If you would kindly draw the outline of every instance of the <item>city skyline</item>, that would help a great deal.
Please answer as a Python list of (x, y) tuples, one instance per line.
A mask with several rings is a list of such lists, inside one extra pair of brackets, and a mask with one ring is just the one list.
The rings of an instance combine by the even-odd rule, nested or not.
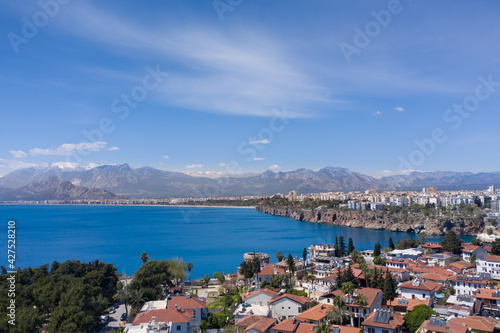
[(386, 1), (333, 4), (322, 2), (311, 5), (293, 1), (286, 6), (257, 1), (224, 2), (129, 4), (88, 2), (81, 3), (52, 0), (29, 3), (2, 3), (1, 17), (3, 34), (1, 71), (3, 120), (0, 133), (0, 177), (19, 168), (59, 162), (93, 165), (129, 163), (134, 168), (147, 165), (164, 170), (185, 172), (208, 171), (236, 173), (295, 170), (301, 168), (316, 170), (328, 166), (343, 167), (378, 178), (411, 170), (432, 171), (498, 171), (499, 158), (495, 148), (500, 142), (497, 106), (500, 86), (496, 39), (500, 27), (497, 21), (500, 5), (490, 2), (478, 4), (448, 1), (432, 4), (408, 1)]

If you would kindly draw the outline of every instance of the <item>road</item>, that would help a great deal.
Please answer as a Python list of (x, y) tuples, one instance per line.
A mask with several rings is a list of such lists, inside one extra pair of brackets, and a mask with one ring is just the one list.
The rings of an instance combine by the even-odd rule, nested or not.
[[(125, 326), (125, 322), (120, 320), (122, 314), (125, 313), (125, 306), (123, 302), (120, 302), (118, 308), (117, 308), (115, 313), (109, 315), (109, 318), (106, 324), (102, 327), (95, 330), (95, 332), (106, 332), (111, 331), (121, 326)], [(129, 312), (130, 314), (131, 309), (130, 305), (129, 307), (128, 305)]]

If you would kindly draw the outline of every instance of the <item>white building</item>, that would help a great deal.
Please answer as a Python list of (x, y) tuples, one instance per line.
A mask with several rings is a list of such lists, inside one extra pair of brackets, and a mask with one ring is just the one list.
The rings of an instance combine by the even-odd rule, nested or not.
[(308, 309), (311, 298), (300, 296), (293, 295), (289, 294), (281, 294), (283, 295), (278, 295), (269, 302), (271, 308), (272, 318), (280, 320), (283, 318), (287, 319), (292, 318), (303, 312)]
[(500, 279), (500, 256), (492, 255), (493, 256), (488, 256), (484, 258), (478, 259), (476, 261), (476, 266), (477, 272), (478, 274), (485, 273), (490, 273), (492, 278), (495, 279)]
[(451, 285), (452, 285), (456, 295), (474, 295), (478, 289), (484, 289), (488, 284), (488, 280), (485, 279), (479, 276), (472, 276), (456, 275), (449, 278)]
[(442, 286), (432, 281), (428, 281), (422, 282), (418, 279), (414, 279), (416, 280), (404, 282), (400, 287), (401, 293), (401, 297), (409, 299), (430, 299), (430, 300), (434, 299), (436, 293)]

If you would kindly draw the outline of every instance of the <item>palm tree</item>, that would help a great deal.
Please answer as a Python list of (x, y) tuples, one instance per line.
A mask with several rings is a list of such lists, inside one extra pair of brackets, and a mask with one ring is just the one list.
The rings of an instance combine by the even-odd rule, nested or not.
[(316, 326), (315, 332), (318, 333), (326, 333), (330, 332), (331, 328), (331, 325), (330, 325), (325, 322), (321, 322), (318, 326)]
[(129, 302), (131, 298), (131, 293), (129, 289), (130, 288), (124, 287), (118, 292), (118, 299), (122, 300), (124, 303), (126, 312), (126, 316), (128, 319), (128, 309), (127, 302)]
[(349, 318), (350, 314), (350, 312), (340, 307), (334, 307), (329, 310), (327, 315), (329, 320), (340, 325), (343, 323), (344, 319)]
[(140, 259), (143, 263), (146, 263), (148, 261), (149, 257), (147, 253), (146, 252), (143, 252), (142, 254), (141, 252)]
[(193, 267), (193, 264), (191, 263), (187, 263), (186, 266), (189, 273), (189, 280), (190, 282), (191, 275), (191, 271)]
[[(341, 289), (344, 294), (346, 294), (347, 298), (347, 303), (353, 303), (352, 298), (355, 288), (354, 284), (350, 281), (343, 284), (342, 285)], [(351, 322), (351, 326), (354, 326), (354, 323), (353, 318), (351, 313), (349, 313)]]
[(137, 308), (143, 303), (144, 299), (144, 294), (138, 290), (134, 289), (130, 291), (130, 295), (129, 302), (132, 307), (133, 308)]

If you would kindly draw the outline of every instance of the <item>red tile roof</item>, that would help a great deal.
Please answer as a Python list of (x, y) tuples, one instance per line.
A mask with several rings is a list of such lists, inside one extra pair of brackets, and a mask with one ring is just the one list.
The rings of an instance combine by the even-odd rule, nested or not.
[(266, 266), (261, 269), (261, 272), (258, 273), (258, 275), (275, 275), (275, 269), (277, 273), (276, 275), (281, 275), (285, 273), (285, 271), (283, 268), (270, 266)]
[(455, 323), (463, 326), (464, 325), (473, 330), (487, 332), (493, 332), (497, 323), (497, 320), (483, 317), (475, 316), (468, 316), (465, 318), (460, 318), (456, 317), (449, 320), (448, 323)]
[(249, 331), (253, 329), (258, 331), (260, 332), (264, 332), (266, 331), (272, 326), (276, 323), (276, 319), (272, 318), (260, 317), (260, 320), (248, 326), (245, 330), (245, 331)]
[(381, 328), (388, 328), (393, 330), (397, 328), (398, 326), (402, 326), (404, 324), (404, 320), (403, 316), (395, 313), (391, 313), (389, 323), (387, 324), (376, 322), (374, 320), (375, 315), (375, 311), (374, 310), (361, 324), (361, 325)]
[(287, 298), (302, 305), (309, 303), (311, 300), (311, 298), (302, 296), (298, 296), (291, 294), (284, 294), (277, 296), (270, 301), (269, 300), (269, 304), (271, 304), (275, 302), (284, 298)]
[(492, 256), (486, 256), (485, 258), (479, 259), (477, 260), (483, 260), (491, 262), (500, 262), (500, 256), (494, 255), (490, 255)]
[(199, 299), (194, 297), (180, 296), (172, 296), (168, 298), (167, 303), (167, 309), (175, 310), (175, 305), (182, 308), (183, 309), (198, 309), (207, 308), (206, 299), (207, 298), (203, 298), (203, 301), (199, 300)]
[(432, 281), (429, 281), (421, 282), (417, 285), (413, 285), (415, 281), (408, 281), (399, 286), (402, 290), (404, 288), (409, 289), (430, 291), (433, 291), (431, 290), (438, 291), (442, 286)]
[(150, 322), (154, 316), (156, 322), (164, 322), (183, 323), (187, 323), (193, 315), (193, 312), (184, 310), (180, 311), (173, 310), (167, 309), (156, 309), (154, 310), (150, 310), (143, 312), (139, 313), (134, 320), (132, 324), (137, 325)]
[(262, 317), (253, 315), (249, 315), (244, 317), (237, 322), (236, 321), (235, 326), (246, 327), (247, 327), (259, 321)]
[(261, 293), (263, 293), (271, 297), (273, 297), (278, 293), (276, 292), (266, 288), (263, 288), (265, 289), (257, 290), (252, 292), (246, 293), (242, 295), (242, 299), (245, 300)]
[(423, 248), (438, 249), (442, 249), (442, 246), (438, 243), (431, 243), (429, 242), (422, 245)]
[(329, 310), (334, 307), (332, 305), (324, 304), (319, 304), (309, 309), (296, 316), (295, 319), (305, 322), (306, 321), (317, 321), (321, 320), (327, 316)]

